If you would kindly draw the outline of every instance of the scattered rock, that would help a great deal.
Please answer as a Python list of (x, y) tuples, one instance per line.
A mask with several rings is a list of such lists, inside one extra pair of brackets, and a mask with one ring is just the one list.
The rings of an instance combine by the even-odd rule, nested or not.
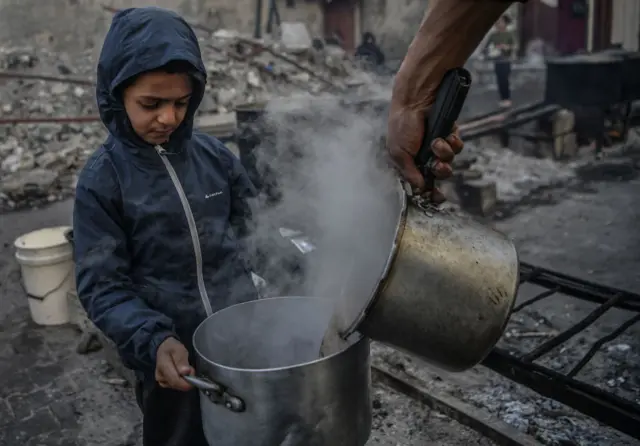
[[(266, 101), (273, 97), (302, 93), (316, 94), (331, 91), (362, 91), (370, 85), (380, 88), (371, 76), (360, 73), (360, 69), (343, 55), (339, 56), (324, 50), (317, 50), (306, 44), (300, 25), (284, 26), (286, 32), (282, 42), (255, 41), (228, 30), (221, 30), (200, 40), (208, 75), (208, 83), (199, 113), (203, 117), (214, 115), (226, 116), (239, 105)], [(105, 139), (106, 131), (98, 120), (94, 123), (42, 123), (11, 125), (0, 125), (0, 175), (3, 179), (0, 189), (0, 212), (39, 205), (67, 197), (72, 193), (76, 174), (87, 158)], [(93, 90), (90, 86), (22, 78), (5, 79), (0, 85), (0, 118), (60, 118), (98, 116)], [(43, 48), (25, 47), (18, 48), (0, 48), (0, 70), (10, 70), (20, 73), (70, 76), (91, 81), (94, 75), (96, 51), (92, 48), (75, 55), (55, 53)], [(287, 45), (295, 47), (295, 53), (285, 51)]]

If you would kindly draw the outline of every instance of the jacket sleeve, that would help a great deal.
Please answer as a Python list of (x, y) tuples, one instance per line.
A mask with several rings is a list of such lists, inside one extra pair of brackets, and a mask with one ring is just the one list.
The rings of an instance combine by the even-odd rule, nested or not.
[(73, 218), (73, 231), (77, 289), (79, 298), (89, 317), (102, 332), (115, 343), (126, 366), (152, 376), (155, 366), (157, 347), (168, 337), (173, 336), (173, 323), (168, 317), (150, 308), (143, 299), (136, 295), (135, 288), (129, 276), (130, 268), (127, 240), (118, 204), (121, 197), (114, 173), (103, 174), (112, 167), (104, 163), (99, 170), (86, 167), (81, 174), (77, 184)]

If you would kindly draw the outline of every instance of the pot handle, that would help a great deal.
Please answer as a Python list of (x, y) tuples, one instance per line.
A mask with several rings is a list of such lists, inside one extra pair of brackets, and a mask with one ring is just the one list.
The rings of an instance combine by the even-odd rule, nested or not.
[(243, 400), (236, 396), (229, 394), (223, 386), (206, 378), (187, 375), (182, 375), (183, 379), (203, 393), (212, 403), (224, 405), (229, 411), (240, 413), (246, 411), (246, 406)]

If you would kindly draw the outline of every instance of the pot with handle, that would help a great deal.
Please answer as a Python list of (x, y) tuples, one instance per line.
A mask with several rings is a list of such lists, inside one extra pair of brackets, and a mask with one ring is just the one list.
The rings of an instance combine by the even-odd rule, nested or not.
[[(342, 340), (357, 333), (416, 355), (434, 365), (454, 372), (469, 369), (483, 360), (497, 342), (505, 329), (516, 297), (519, 280), (519, 259), (513, 243), (504, 235), (470, 218), (430, 204), (406, 191), (397, 180), (395, 189), (383, 186), (376, 191), (391, 207), (376, 222), (378, 238), (375, 242), (382, 245), (388, 257), (362, 256), (362, 261), (354, 262), (347, 283), (341, 285), (346, 291), (338, 301), (321, 353), (342, 349)], [(447, 137), (459, 114), (470, 86), (470, 74), (460, 67), (447, 73), (440, 88), (428, 122), (427, 137), (416, 159), (417, 165), (424, 169), (426, 181), (434, 181), (429, 173), (433, 157), (428, 143), (437, 137)], [(353, 247), (372, 243), (365, 228), (353, 233)], [(346, 260), (336, 268), (345, 268)]]
[(183, 377), (200, 391), (204, 433), (209, 443), (218, 446), (362, 446), (367, 442), (371, 428), (369, 341), (361, 336), (355, 336), (344, 351), (319, 359), (317, 353), (332, 312), (333, 303), (331, 299), (312, 297), (278, 297), (237, 304), (213, 314), (198, 327), (193, 336), (197, 375)]

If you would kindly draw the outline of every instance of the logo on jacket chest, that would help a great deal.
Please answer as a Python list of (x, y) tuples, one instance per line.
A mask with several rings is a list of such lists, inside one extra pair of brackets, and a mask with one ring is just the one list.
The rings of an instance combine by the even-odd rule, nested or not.
[(223, 192), (222, 191), (218, 191), (216, 192), (210, 193), (205, 195), (205, 199), (209, 199), (217, 196), (222, 195)]

